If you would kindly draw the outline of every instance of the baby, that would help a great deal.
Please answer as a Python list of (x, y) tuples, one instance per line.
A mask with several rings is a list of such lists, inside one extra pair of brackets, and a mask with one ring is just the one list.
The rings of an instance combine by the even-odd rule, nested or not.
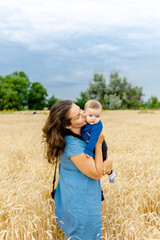
[[(101, 120), (102, 106), (97, 100), (90, 100), (86, 102), (84, 109), (86, 116), (87, 125), (83, 126), (81, 130), (81, 135), (82, 137), (88, 144), (84, 152), (88, 158), (90, 155), (91, 157), (98, 139), (103, 127)], [(105, 161), (107, 157), (107, 146), (105, 140), (104, 140), (102, 144), (102, 147), (103, 161)], [(113, 170), (112, 169), (110, 174), (108, 174), (110, 183), (114, 183), (115, 181), (115, 174)]]

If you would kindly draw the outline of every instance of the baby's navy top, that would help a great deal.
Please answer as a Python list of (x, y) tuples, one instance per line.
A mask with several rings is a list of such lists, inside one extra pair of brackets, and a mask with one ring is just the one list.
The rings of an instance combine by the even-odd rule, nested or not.
[[(83, 139), (87, 142), (88, 142), (88, 144), (86, 148), (85, 149), (84, 153), (89, 154), (87, 155), (92, 156), (92, 154), (98, 140), (100, 134), (103, 128), (102, 122), (100, 121), (96, 124), (92, 124), (94, 125), (89, 124), (89, 123), (83, 127), (82, 127), (81, 131), (81, 135)], [(86, 133), (87, 131), (90, 135), (90, 136)]]

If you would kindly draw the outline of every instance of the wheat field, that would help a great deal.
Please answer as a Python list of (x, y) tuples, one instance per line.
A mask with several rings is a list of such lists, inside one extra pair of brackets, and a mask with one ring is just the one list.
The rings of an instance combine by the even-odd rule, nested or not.
[[(146, 240), (160, 239), (160, 134), (160, 111), (126, 111), (104, 111), (102, 117), (104, 127), (104, 131), (110, 154), (114, 161), (113, 168), (116, 174), (116, 184), (109, 184), (107, 175), (102, 178), (101, 182), (105, 197), (105, 201), (102, 204), (102, 212), (103, 234), (102, 239), (109, 240)], [(54, 202), (51, 198), (50, 193), (52, 189), (52, 183), (54, 171), (54, 167), (45, 160), (44, 147), (42, 143), (42, 127), (48, 115), (39, 113), (35, 116), (30, 113), (14, 114), (0, 114), (0, 240), (58, 240), (65, 239), (63, 233), (55, 223), (54, 206)]]

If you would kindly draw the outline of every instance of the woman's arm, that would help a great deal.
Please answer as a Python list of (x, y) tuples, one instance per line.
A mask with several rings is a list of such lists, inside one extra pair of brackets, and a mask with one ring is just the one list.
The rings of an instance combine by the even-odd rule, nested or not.
[(89, 177), (93, 179), (100, 180), (103, 175), (103, 165), (102, 148), (102, 144), (104, 137), (105, 136), (101, 133), (98, 139), (95, 149), (95, 160), (91, 157), (86, 157), (84, 153), (72, 156), (70, 158), (74, 163), (79, 170), (84, 174)]
[(103, 175), (108, 174), (111, 172), (112, 168), (113, 161), (111, 157), (107, 151), (107, 158), (103, 163), (103, 169), (104, 167), (103, 171)]

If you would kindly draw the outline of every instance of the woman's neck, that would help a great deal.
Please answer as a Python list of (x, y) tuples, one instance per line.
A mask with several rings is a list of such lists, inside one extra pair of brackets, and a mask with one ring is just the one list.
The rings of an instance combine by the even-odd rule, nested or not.
[(71, 131), (76, 134), (80, 135), (81, 137), (81, 128), (73, 128)]

